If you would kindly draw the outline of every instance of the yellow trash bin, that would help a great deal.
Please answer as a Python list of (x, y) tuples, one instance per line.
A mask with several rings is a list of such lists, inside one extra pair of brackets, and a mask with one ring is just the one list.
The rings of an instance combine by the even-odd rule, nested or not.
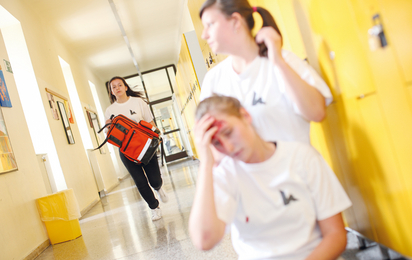
[(72, 189), (68, 189), (44, 197), (38, 198), (36, 202), (42, 221), (44, 222), (48, 233), (51, 244), (56, 244), (76, 239), (82, 235), (78, 218), (81, 216), (76, 198)]

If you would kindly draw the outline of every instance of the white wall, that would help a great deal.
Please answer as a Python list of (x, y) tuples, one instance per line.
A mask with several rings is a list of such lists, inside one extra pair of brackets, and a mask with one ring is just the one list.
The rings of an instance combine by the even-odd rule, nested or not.
[[(61, 120), (54, 120), (50, 111), (45, 88), (50, 89), (68, 98), (69, 96), (58, 57), (62, 57), (71, 67), (74, 80), (81, 103), (96, 111), (88, 80), (95, 84), (104, 110), (110, 104), (104, 86), (105, 79), (98, 78), (75, 54), (70, 51), (65, 42), (58, 38), (45, 21), (41, 17), (37, 17), (25, 3), (21, 1), (0, 0), (0, 5), (13, 15), (21, 24), (43, 104), (67, 187), (73, 189), (79, 204), (80, 210), (84, 210), (99, 200), (96, 186), (91, 168), (80, 135), (76, 118), (71, 126), (75, 139), (75, 145), (69, 145), (63, 129)], [(27, 256), (48, 239), (44, 226), (39, 217), (35, 203), (35, 199), (45, 195), (46, 191), (24, 115), (13, 74), (7, 72), (3, 69), (13, 108), (2, 108), (2, 109), (19, 169), (16, 171), (0, 175), (0, 259), (21, 259)], [(107, 190), (113, 187), (119, 182), (108, 152), (104, 156), (97, 152), (98, 161)], [(4, 39), (0, 36), (0, 61), (3, 66), (3, 59), (9, 60), (4, 43)]]
[(12, 108), (1, 108), (18, 167), (18, 170), (0, 175), (0, 259), (20, 259), (27, 255), (39, 245), (48, 239), (47, 234), (40, 219), (34, 200), (36, 198), (47, 195), (46, 190), (38, 164), (36, 160), (34, 149), (28, 128), (25, 121), (23, 112), (13, 75), (5, 70), (3, 63), (3, 59), (9, 60), (6, 52), (2, 36), (0, 33), (0, 59), (2, 63), (3, 72), (12, 104)]

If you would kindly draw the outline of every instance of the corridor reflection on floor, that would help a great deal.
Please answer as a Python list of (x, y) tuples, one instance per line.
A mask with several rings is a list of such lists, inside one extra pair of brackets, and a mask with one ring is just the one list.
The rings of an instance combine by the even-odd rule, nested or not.
[(151, 212), (147, 205), (142, 199), (131, 177), (126, 178), (113, 190), (80, 219), (82, 237), (71, 241), (48, 247), (36, 260), (45, 260), (54, 259), (58, 260), (79, 259), (140, 259), (144, 260), (155, 259), (169, 259), (173, 260), (194, 259), (238, 259), (232, 247), (229, 235), (225, 236), (224, 240), (213, 250), (206, 252), (197, 251), (192, 244), (188, 232), (188, 220), (193, 199), (198, 168), (198, 161), (187, 160), (183, 162), (173, 164), (162, 168), (163, 186), (169, 198), (169, 202), (160, 205), (163, 215), (161, 220), (153, 222), (151, 218)]
[[(129, 260), (135, 259), (144, 260), (176, 260), (193, 259), (197, 260), (208, 259), (218, 260), (237, 259), (237, 256), (232, 247), (229, 234), (225, 236), (222, 242), (212, 250), (205, 252), (198, 251), (192, 244), (188, 232), (188, 220), (194, 195), (198, 169), (198, 161), (187, 160), (178, 163), (174, 163), (162, 168), (163, 186), (169, 198), (169, 202), (165, 204), (161, 203), (163, 218), (155, 222), (151, 221), (151, 211), (141, 197), (130, 176), (121, 181), (119, 185), (82, 217), (80, 221), (82, 236), (78, 239), (48, 247), (36, 260), (70, 260), (87, 259), (110, 260), (114, 259)], [(377, 245), (373, 245), (364, 250), (359, 250), (356, 236), (348, 234), (348, 242), (346, 250), (338, 260), (376, 260), (385, 259)], [(407, 259), (390, 250), (390, 259), (405, 260)]]

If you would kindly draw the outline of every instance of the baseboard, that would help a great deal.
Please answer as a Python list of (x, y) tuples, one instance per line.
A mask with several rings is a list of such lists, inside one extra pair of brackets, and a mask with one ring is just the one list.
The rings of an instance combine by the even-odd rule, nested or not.
[(130, 174), (125, 174), (124, 176), (120, 177), (118, 177), (118, 180), (121, 181), (130, 176)]
[(120, 181), (117, 182), (110, 187), (106, 190), (106, 194), (108, 194), (110, 192), (120, 184)]
[(47, 240), (42, 243), (34, 250), (27, 256), (24, 258), (22, 259), (25, 260), (32, 260), (39, 256), (50, 244), (50, 242), (48, 238)]
[(100, 198), (98, 198), (95, 200), (84, 209), (80, 212), (82, 217), (94, 206), (100, 201)]

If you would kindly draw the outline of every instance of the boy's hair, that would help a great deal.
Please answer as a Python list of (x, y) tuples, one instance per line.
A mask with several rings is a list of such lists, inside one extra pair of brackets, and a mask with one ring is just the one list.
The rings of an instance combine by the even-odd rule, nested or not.
[(214, 94), (214, 95), (201, 101), (197, 107), (195, 114), (195, 119), (200, 120), (206, 113), (213, 112), (217, 112), (222, 113), (240, 118), (241, 116), (240, 110), (242, 106), (239, 101), (235, 98), (226, 96), (222, 96)]

